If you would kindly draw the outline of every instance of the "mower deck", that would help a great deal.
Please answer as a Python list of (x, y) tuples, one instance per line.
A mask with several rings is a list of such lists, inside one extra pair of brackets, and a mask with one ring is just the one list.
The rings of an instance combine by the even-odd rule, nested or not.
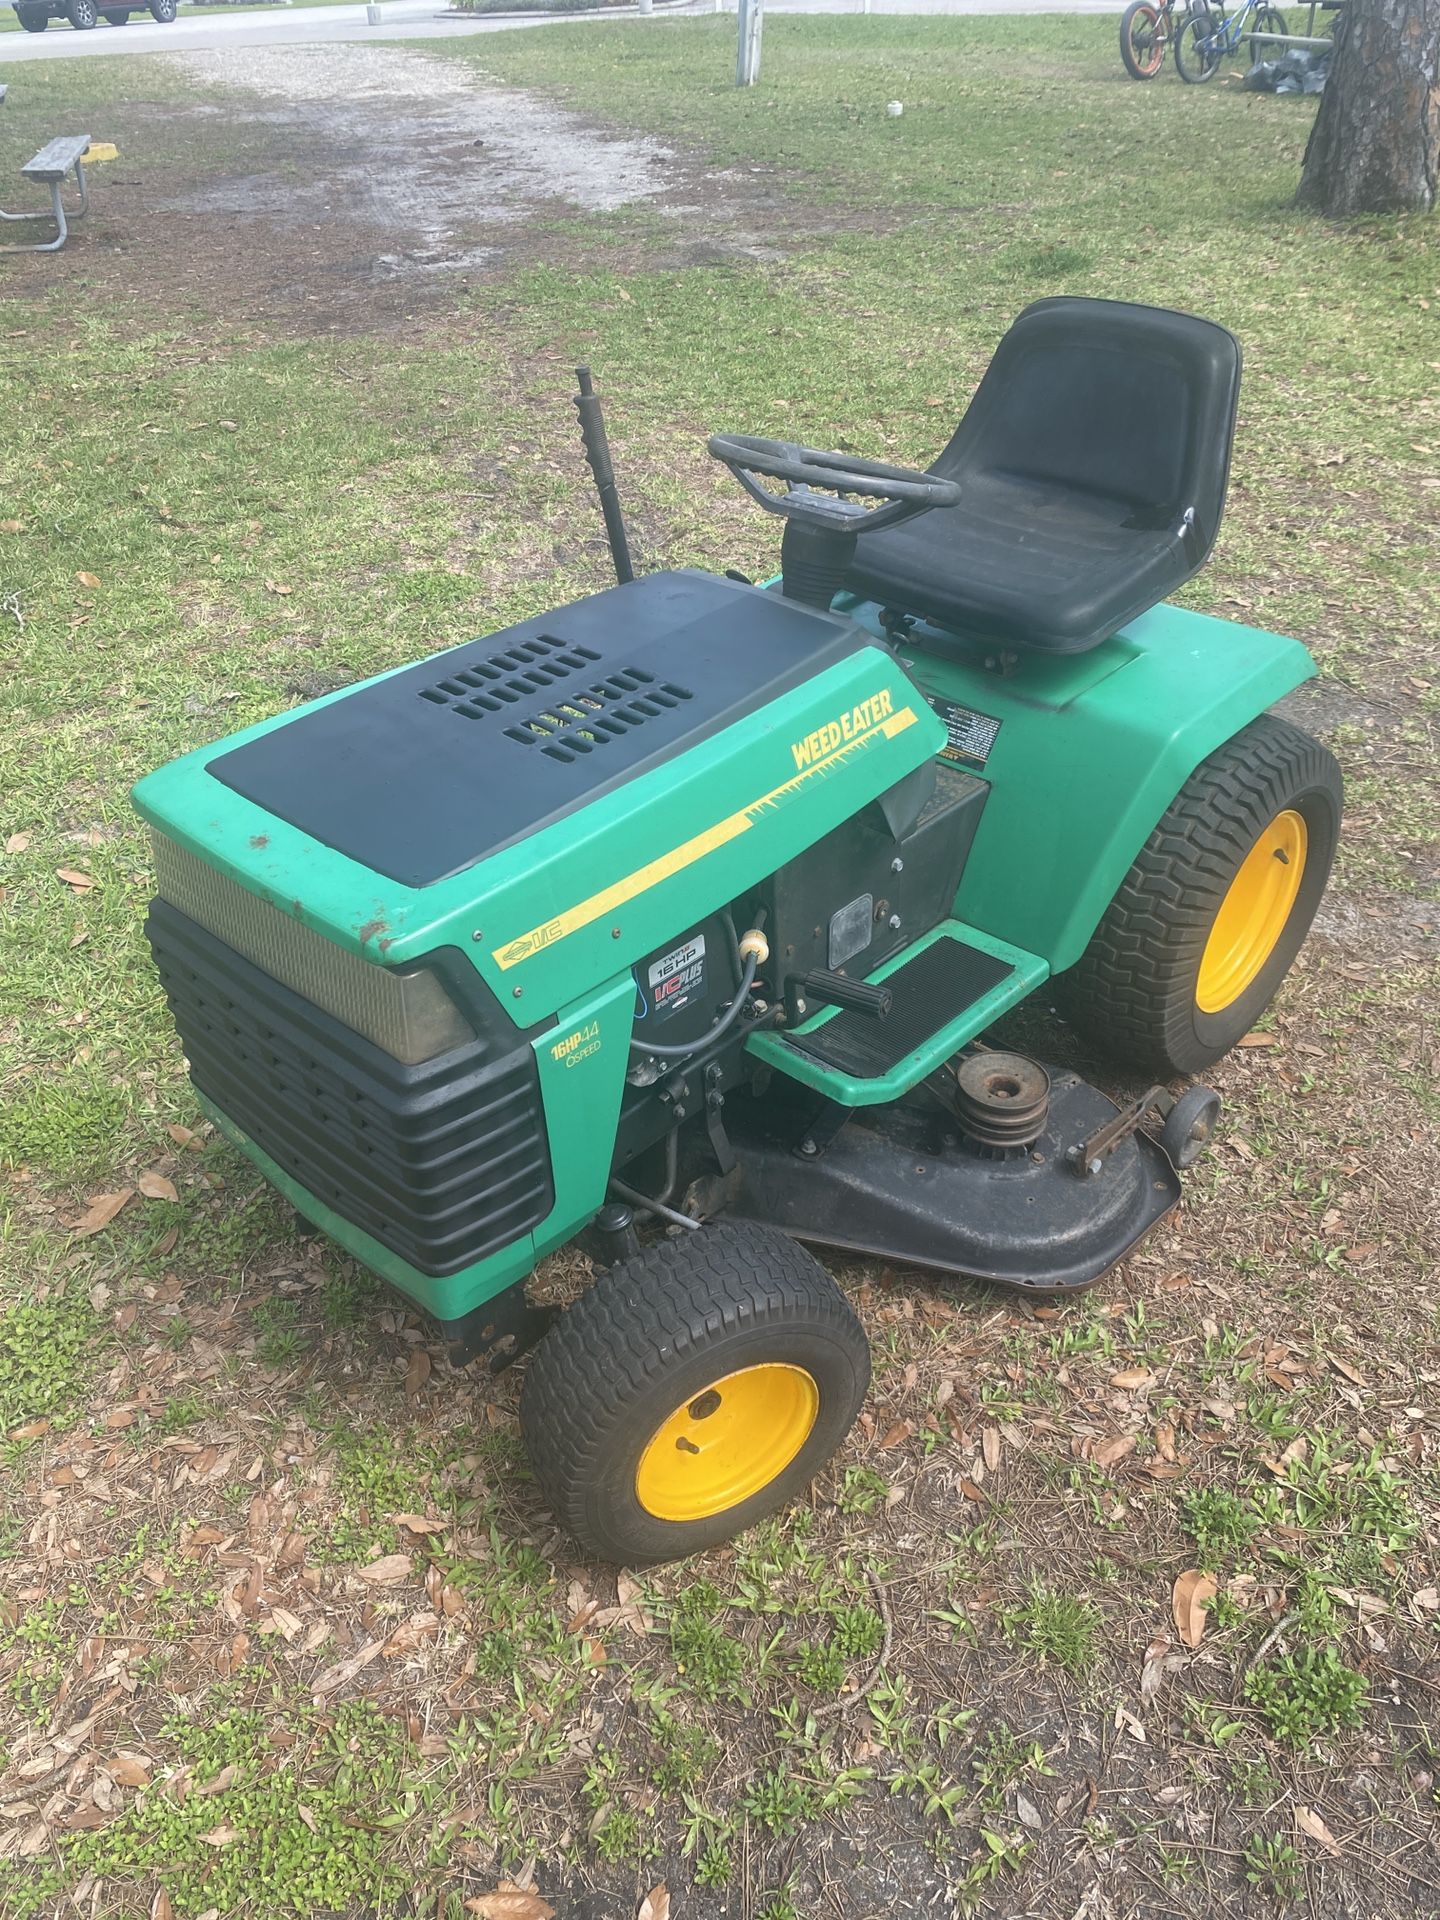
[(1093, 1174), (1079, 1170), (1072, 1150), (1117, 1117), (1116, 1104), (1071, 1072), (1050, 1076), (1048, 1117), (1039, 1138), (1021, 1149), (987, 1150), (965, 1144), (949, 1116), (914, 1104), (874, 1107), (853, 1115), (814, 1101), (734, 1100), (725, 1110), (738, 1167), (726, 1187), (728, 1216), (773, 1227), (810, 1244), (884, 1259), (1054, 1298), (1085, 1290), (1099, 1280), (1169, 1213), (1180, 1198), (1180, 1180), (1162, 1149), (1141, 1132), (1131, 1132)]

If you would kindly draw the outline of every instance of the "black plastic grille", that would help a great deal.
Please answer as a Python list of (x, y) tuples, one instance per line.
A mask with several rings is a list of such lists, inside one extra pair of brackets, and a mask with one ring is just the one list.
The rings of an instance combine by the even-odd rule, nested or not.
[(662, 682), (645, 670), (628, 667), (617, 669), (601, 681), (573, 693), (504, 730), (506, 737), (525, 746), (539, 745), (544, 753), (566, 764), (616, 739), (623, 739), (641, 725), (695, 698), (690, 690), (670, 682)]
[(483, 1036), (420, 1065), (406, 1066), (264, 973), (160, 899), (152, 903), (146, 931), (197, 1088), (292, 1178), (339, 1214), (423, 1273), (442, 1277), (501, 1249), (545, 1218), (553, 1206), (553, 1183), (533, 1049), (524, 1044), (505, 1053)]
[(443, 706), (467, 719), (478, 720), (530, 699), (601, 660), (601, 655), (590, 647), (569, 644), (546, 634), (528, 638), (499, 653), (478, 657), (451, 671), (446, 678), (419, 690), (419, 697), (433, 704)]

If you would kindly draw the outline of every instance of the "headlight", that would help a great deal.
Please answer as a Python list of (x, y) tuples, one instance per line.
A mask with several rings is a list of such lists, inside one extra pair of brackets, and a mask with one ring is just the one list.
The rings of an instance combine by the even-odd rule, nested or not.
[(405, 1065), (427, 1061), (473, 1038), (473, 1029), (435, 974), (421, 966), (403, 972), (361, 959), (239, 885), (159, 832), (152, 832), (158, 895), (279, 982), (367, 1038)]

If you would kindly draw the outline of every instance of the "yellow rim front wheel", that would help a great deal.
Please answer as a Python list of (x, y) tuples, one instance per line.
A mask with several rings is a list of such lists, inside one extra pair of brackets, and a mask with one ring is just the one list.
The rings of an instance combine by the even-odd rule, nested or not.
[(1213, 923), (1200, 966), (1196, 992), (1197, 1005), (1202, 1013), (1215, 1014), (1232, 1005), (1257, 979), (1280, 940), (1298, 897), (1306, 862), (1307, 830), (1303, 816), (1292, 808), (1277, 814), (1258, 838), (1233, 879)]
[(688, 1399), (661, 1423), (646, 1447), (635, 1473), (638, 1504), (658, 1519), (683, 1522), (711, 1517), (747, 1500), (777, 1478), (795, 1460), (812, 1431), (819, 1409), (819, 1389), (810, 1372), (790, 1364), (764, 1363), (727, 1374)]

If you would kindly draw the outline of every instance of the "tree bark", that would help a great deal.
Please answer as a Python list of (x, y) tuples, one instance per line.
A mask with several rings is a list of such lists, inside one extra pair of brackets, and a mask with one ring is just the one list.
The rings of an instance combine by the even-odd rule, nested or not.
[(1338, 17), (1334, 60), (1307, 147), (1296, 202), (1334, 216), (1403, 211), (1432, 211), (1440, 197), (1440, 0), (1349, 0)]

